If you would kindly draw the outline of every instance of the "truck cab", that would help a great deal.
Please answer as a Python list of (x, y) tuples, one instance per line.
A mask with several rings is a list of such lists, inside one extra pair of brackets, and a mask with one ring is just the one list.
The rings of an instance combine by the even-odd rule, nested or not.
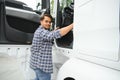
[[(16, 66), (20, 65), (18, 66), (21, 68), (17, 70), (22, 71), (24, 78), (19, 80), (27, 80), (34, 79), (34, 72), (29, 68), (30, 46), (31, 48), (32, 39), (34, 32), (40, 24), (39, 23), (40, 15), (44, 14), (45, 13), (50, 13), (54, 18), (54, 23), (53, 23), (51, 28), (54, 29), (57, 27), (61, 28), (72, 23), (74, 23), (74, 28), (66, 35), (59, 39), (55, 40), (54, 39), (53, 52), (54, 74), (52, 74), (52, 80), (120, 80), (120, 45), (120, 41), (119, 36), (120, 38), (119, 19), (119, 13), (120, 5), (119, 7), (120, 0), (40, 0), (41, 2), (38, 1), (37, 8), (39, 10), (34, 10), (26, 4), (20, 1), (12, 0), (1, 0), (0, 3), (0, 15), (1, 13), (0, 20), (0, 56), (4, 57), (4, 59), (8, 61), (12, 61), (11, 63), (7, 65), (9, 66), (13, 63), (13, 60), (17, 61)], [(7, 68), (6, 69), (6, 64), (0, 62), (3, 70), (8, 69), (8, 71), (12, 71)], [(13, 76), (10, 72), (8, 75)], [(11, 80), (13, 80), (12, 77)]]
[[(119, 45), (120, 47), (119, 39), (120, 35), (119, 26), (119, 5), (120, 1), (118, 0), (92, 0), (70, 0), (64, 1), (60, 0), (56, 0), (55, 6), (57, 3), (56, 14), (56, 25), (64, 27), (65, 26), (60, 23), (67, 23), (72, 22), (72, 18), (73, 20), (74, 26), (73, 30), (69, 33), (68, 37), (66, 36), (60, 39), (61, 40), (56, 40), (56, 48), (55, 48), (57, 55), (57, 59), (55, 60), (59, 59), (57, 64), (56, 66), (60, 68), (58, 72), (57, 80), (105, 80), (118, 80), (120, 79), (119, 74), (120, 76), (120, 50)], [(75, 4), (73, 10), (71, 10), (71, 4)], [(67, 15), (65, 18), (64, 14), (64, 11), (67, 11)], [(66, 17), (70, 17), (71, 18), (67, 18), (66, 22), (64, 21)], [(64, 62), (65, 62), (61, 67), (60, 65)], [(71, 1), (72, 3), (70, 4), (67, 3)], [(74, 15), (69, 15), (69, 14), (73, 14)], [(65, 6), (62, 5), (64, 4)], [(58, 66), (58, 62), (59, 66)]]

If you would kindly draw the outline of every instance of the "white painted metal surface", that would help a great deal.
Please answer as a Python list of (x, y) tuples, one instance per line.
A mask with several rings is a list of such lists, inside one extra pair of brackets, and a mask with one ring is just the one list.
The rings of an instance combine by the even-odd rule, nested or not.
[(63, 52), (62, 53), (70, 58), (60, 69), (57, 78), (57, 80), (63, 80), (67, 77), (71, 77), (75, 79), (76, 80), (120, 80), (120, 54), (119, 50), (120, 52), (119, 44), (120, 46), (119, 39), (120, 36), (119, 31), (119, 5), (120, 1), (118, 0), (75, 0), (74, 7), (74, 27), (73, 31), (74, 33), (74, 39), (73, 48), (72, 52), (66, 49), (61, 49), (57, 48), (61, 51), (63, 50)]
[(34, 72), (32, 72), (32, 71), (29, 67), (30, 50), (30, 45), (0, 45), (0, 66), (1, 64), (0, 69), (0, 75), (1, 73), (0, 78), (2, 80), (30, 80), (34, 79)]
[(76, 57), (90, 61), (97, 63), (114, 68), (120, 70), (120, 64), (119, 57), (120, 59), (119, 46), (119, 0), (78, 0), (80, 1), (76, 0), (75, 1), (74, 25), (75, 26), (74, 29), (74, 52), (76, 53)]
[(116, 71), (118, 70), (111, 69), (107, 67), (102, 66), (95, 64), (79, 59), (75, 58), (72, 58), (66, 62), (60, 69), (58, 75), (57, 80), (63, 80), (68, 77), (70, 77), (76, 80), (120, 80), (120, 76), (118, 75), (120, 75), (120, 71)]
[[(84, 54), (98, 57), (111, 60), (117, 61), (119, 58), (118, 56), (119, 52), (119, 0), (75, 0), (75, 10), (74, 15), (75, 13), (74, 22), (74, 37), (75, 35), (74, 42), (74, 49), (80, 53)], [(78, 35), (79, 33), (79, 37)]]

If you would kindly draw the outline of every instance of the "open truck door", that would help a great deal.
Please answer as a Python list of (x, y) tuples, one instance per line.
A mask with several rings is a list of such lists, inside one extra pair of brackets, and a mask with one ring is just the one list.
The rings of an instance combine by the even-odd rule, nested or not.
[[(1, 73), (0, 78), (2, 80), (31, 80), (34, 78), (34, 74), (30, 68), (29, 67), (30, 48), (31, 46), (33, 35), (35, 31), (39, 26), (40, 24), (39, 25), (40, 16), (45, 13), (50, 13), (49, 6), (49, 0), (41, 0), (41, 2), (40, 2), (42, 5), (38, 7), (42, 7), (38, 10), (35, 10), (27, 5), (27, 4), (17, 0), (0, 0), (0, 75)], [(42, 4), (43, 3), (45, 4)]]
[(39, 25), (40, 15), (46, 12), (43, 10), (42, 9), (46, 9), (48, 14), (50, 10), (49, 9), (48, 3), (49, 1), (47, 3), (47, 0), (43, 0), (44, 5), (42, 5), (41, 11), (40, 13), (40, 11), (36, 11), (31, 8), (27, 6), (28, 5), (24, 3), (19, 1), (13, 0), (2, 0), (0, 4), (0, 10), (1, 14), (0, 21), (1, 25), (0, 23), (0, 31), (1, 29), (0, 34), (1, 32), (0, 37), (0, 44), (31, 44), (34, 31), (35, 31), (40, 24)]

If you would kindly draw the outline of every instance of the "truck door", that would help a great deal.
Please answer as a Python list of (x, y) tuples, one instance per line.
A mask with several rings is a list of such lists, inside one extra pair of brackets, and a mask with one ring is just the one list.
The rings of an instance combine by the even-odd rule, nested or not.
[(78, 54), (82, 54), (87, 56), (91, 56), (108, 60), (118, 61), (119, 59), (119, 24), (119, 0), (84, 0), (75, 0), (74, 15), (74, 34), (74, 48)]
[[(33, 10), (33, 9), (27, 6), (28, 5), (24, 3), (19, 1), (13, 0), (2, 0), (0, 6), (1, 10), (0, 8), (1, 15), (0, 20), (1, 18), (0, 24), (1, 22), (0, 29), (1, 30), (0, 33), (1, 31), (0, 36), (0, 43), (2, 44), (6, 43), (4, 44), (31, 44), (34, 31), (35, 31), (40, 24), (39, 25), (40, 16), (42, 13), (43, 12)], [(45, 5), (47, 2), (43, 5), (45, 9), (46, 6)]]

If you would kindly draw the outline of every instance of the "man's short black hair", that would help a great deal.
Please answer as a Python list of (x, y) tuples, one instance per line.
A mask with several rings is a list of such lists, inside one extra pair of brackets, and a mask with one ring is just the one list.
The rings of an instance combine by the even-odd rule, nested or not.
[(50, 18), (52, 22), (53, 18), (50, 14), (43, 14), (40, 19), (41, 22), (43, 20), (45, 16)]

